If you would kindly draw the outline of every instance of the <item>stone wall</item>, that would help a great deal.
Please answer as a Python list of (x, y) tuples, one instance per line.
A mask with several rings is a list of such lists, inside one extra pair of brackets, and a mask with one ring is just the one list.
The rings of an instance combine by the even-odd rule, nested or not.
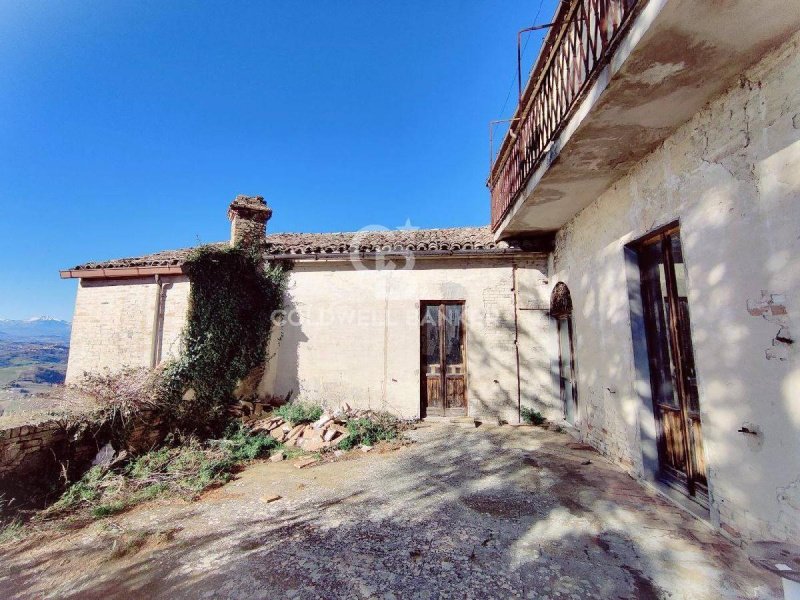
[(272, 336), (271, 359), (260, 388), (261, 395), (285, 397), (288, 393), (306, 401), (335, 406), (345, 401), (355, 408), (386, 409), (407, 418), (420, 415), (420, 301), (465, 300), (468, 411), (471, 416), (518, 422), (515, 332), (519, 330), (520, 368), (523, 402), (553, 402), (553, 385), (550, 368), (555, 340), (554, 324), (546, 316), (548, 286), (546, 254), (535, 258), (519, 259), (516, 274), (520, 308), (515, 326), (514, 293), (514, 272), (511, 259), (418, 259), (411, 269), (384, 270), (360, 269), (348, 262), (296, 263), (290, 279), (286, 300), (288, 323)]
[[(798, 36), (743, 75), (737, 85), (710, 103), (623, 178), (567, 224), (557, 236), (551, 285), (564, 280), (569, 286), (573, 297), (580, 425), (583, 438), (640, 476), (648, 476), (645, 464), (655, 450), (642, 441), (656, 437), (652, 411), (643, 406), (639, 387), (650, 383), (636, 380), (624, 245), (659, 227), (679, 220), (688, 281), (690, 312), (711, 498), (711, 518), (729, 531), (750, 539), (799, 539), (800, 535), (800, 371), (797, 344), (791, 344), (792, 331), (797, 329), (800, 284), (800, 57)], [(759, 433), (755, 437), (737, 432), (743, 425)]]
[(12, 491), (20, 486), (34, 487), (39, 483), (49, 485), (64, 473), (71, 479), (79, 475), (91, 462), (98, 452), (111, 438), (106, 427), (87, 418), (50, 419), (23, 425), (0, 426), (0, 493)]
[[(66, 377), (67, 383), (74, 383), (86, 372), (116, 371), (126, 367), (149, 367), (153, 350), (153, 334), (157, 295), (155, 279), (150, 277), (109, 280), (83, 279), (78, 287), (72, 327), (69, 359)], [(190, 285), (187, 277), (171, 276), (162, 279), (160, 318), (156, 342), (158, 346), (157, 356), (160, 360), (176, 354), (179, 348), (180, 335), (186, 319)]]

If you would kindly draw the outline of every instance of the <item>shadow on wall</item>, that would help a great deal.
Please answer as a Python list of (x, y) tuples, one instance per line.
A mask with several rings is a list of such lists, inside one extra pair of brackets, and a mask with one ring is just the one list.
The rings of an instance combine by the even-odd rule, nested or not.
[[(467, 329), (467, 343), (468, 367), (472, 365), (472, 371), (467, 373), (471, 380), (478, 375), (475, 371), (479, 371), (491, 380), (483, 381), (483, 385), (470, 384), (468, 390), (468, 399), (470, 415), (484, 420), (497, 422), (504, 420), (511, 422), (518, 422), (518, 397), (516, 385), (518, 374), (512, 338), (509, 342), (504, 342), (490, 336), (471, 335)], [(483, 319), (493, 319), (492, 323), (485, 322), (480, 325), (486, 328), (492, 327), (496, 332), (514, 331), (515, 326), (513, 312), (510, 316), (504, 313), (494, 316), (486, 314), (481, 315)], [(504, 382), (512, 382), (511, 387), (502, 384)], [(480, 366), (475, 368), (476, 363)]]
[[(796, 347), (781, 340), (780, 331), (788, 331), (796, 308), (781, 303), (792, 299), (785, 294), (800, 287), (800, 270), (796, 232), (789, 234), (786, 223), (796, 223), (797, 186), (771, 199), (763, 181), (751, 176), (776, 158), (774, 153), (763, 158), (737, 154), (712, 160), (697, 156), (697, 168), (682, 175), (681, 188), (665, 193), (665, 182), (640, 188), (641, 197), (626, 205), (627, 183), (618, 184), (618, 195), (609, 195), (587, 209), (562, 231), (555, 253), (556, 272), (569, 283), (575, 303), (576, 354), (583, 433), (585, 439), (628, 468), (642, 474), (641, 438), (655, 437), (655, 424), (644, 416), (653, 406), (640, 406), (650, 396), (649, 381), (636, 381), (631, 324), (642, 316), (630, 313), (623, 251), (623, 245), (680, 217), (681, 239), (688, 275), (688, 298), (712, 509), (729, 532), (762, 539), (791, 539), (800, 534), (800, 475), (799, 418), (794, 402), (800, 382)], [(619, 223), (647, 222), (646, 231), (598, 231), (591, 223), (608, 223), (611, 217)], [(787, 215), (774, 223), (765, 212)], [(757, 432), (756, 437), (737, 432), (743, 427)], [(797, 181), (784, 172), (781, 181)], [(642, 170), (653, 168), (645, 161)]]
[(284, 315), (278, 324), (277, 320), (273, 321), (273, 330), (269, 343), (269, 347), (265, 364), (265, 373), (259, 388), (259, 394), (264, 395), (270, 395), (283, 399), (297, 399), (301, 394), (301, 387), (299, 375), (299, 367), (300, 345), (309, 341), (302, 328), (301, 310), (288, 290), (284, 298)]
[[(383, 344), (376, 343), (377, 337), (371, 337), (369, 347), (383, 346), (383, 354), (368, 355), (366, 350), (361, 351), (364, 361), (384, 361), (389, 359), (383, 382), (377, 375), (367, 382), (359, 381), (362, 402), (348, 397), (351, 374), (343, 373), (344, 382), (338, 390), (335, 381), (329, 384), (335, 389), (325, 389), (325, 397), (392, 411), (398, 414), (409, 414), (409, 406), (414, 405), (414, 415), (419, 408), (420, 384), (419, 352), (421, 344), (418, 307), (411, 316), (408, 309), (422, 299), (461, 300), (467, 298), (466, 348), (468, 387), (467, 393), (470, 415), (489, 421), (506, 420), (513, 423), (518, 420), (517, 369), (514, 351), (513, 334), (515, 328), (512, 296), (508, 294), (508, 306), (499, 301), (500, 309), (493, 311), (461, 283), (445, 279), (420, 290), (411, 290), (391, 281), (387, 275), (385, 292), (389, 297), (380, 297), (370, 306), (381, 321), (377, 327), (372, 326), (359, 333), (353, 329), (350, 338), (360, 335), (381, 336)], [(313, 310), (314, 314), (333, 309), (338, 298), (332, 296), (331, 305), (304, 307), (289, 291), (286, 298), (284, 309), (289, 318), (271, 344), (270, 357), (260, 389), (263, 393), (283, 397), (290, 393), (302, 400), (305, 393), (318, 392), (312, 387), (328, 374), (320, 366), (299, 364), (301, 360), (308, 360), (309, 354), (318, 355), (317, 361), (354, 347), (354, 339), (343, 339), (340, 346), (317, 340), (313, 352), (301, 352), (301, 345), (309, 342), (309, 336), (318, 336), (319, 327), (312, 327), (314, 334), (303, 328), (307, 310)], [(549, 379), (550, 361), (528, 356), (520, 359), (536, 363), (528, 371), (542, 370)], [(415, 402), (391, 390), (395, 378), (399, 379), (409, 395), (413, 393)], [(540, 321), (532, 321), (533, 336), (550, 335), (550, 331), (539, 331)], [(433, 268), (420, 261), (414, 268)], [(317, 373), (315, 381), (309, 381), (312, 372)], [(344, 319), (352, 319), (353, 315), (340, 315)]]

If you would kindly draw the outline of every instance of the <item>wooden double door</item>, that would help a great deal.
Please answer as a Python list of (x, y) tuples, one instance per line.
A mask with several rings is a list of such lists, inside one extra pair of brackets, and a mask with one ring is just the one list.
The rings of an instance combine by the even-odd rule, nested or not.
[(644, 240), (638, 250), (641, 275), (642, 298), (653, 400), (657, 429), (660, 476), (667, 483), (683, 491), (703, 505), (708, 505), (708, 495), (699, 398), (690, 328), (686, 270), (683, 258), (679, 229), (675, 226)]
[(464, 303), (452, 301), (421, 302), (421, 384), (422, 416), (463, 416), (467, 414), (464, 310)]

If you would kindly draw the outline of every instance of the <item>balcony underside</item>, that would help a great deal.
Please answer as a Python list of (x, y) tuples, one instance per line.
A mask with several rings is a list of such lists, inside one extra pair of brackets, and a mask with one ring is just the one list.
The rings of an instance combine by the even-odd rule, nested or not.
[(749, 0), (650, 0), (636, 17), (611, 59), (588, 90), (497, 229), (498, 239), (516, 234), (555, 231), (599, 196), (708, 102), (733, 84), (742, 72), (800, 28), (800, 13), (796, 0), (766, 0), (760, 3)]

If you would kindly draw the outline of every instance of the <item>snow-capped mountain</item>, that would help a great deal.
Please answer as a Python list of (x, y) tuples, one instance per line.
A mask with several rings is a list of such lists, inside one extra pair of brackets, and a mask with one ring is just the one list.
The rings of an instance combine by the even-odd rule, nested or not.
[(7, 341), (56, 340), (69, 342), (71, 322), (45, 316), (22, 320), (0, 319), (0, 339)]

